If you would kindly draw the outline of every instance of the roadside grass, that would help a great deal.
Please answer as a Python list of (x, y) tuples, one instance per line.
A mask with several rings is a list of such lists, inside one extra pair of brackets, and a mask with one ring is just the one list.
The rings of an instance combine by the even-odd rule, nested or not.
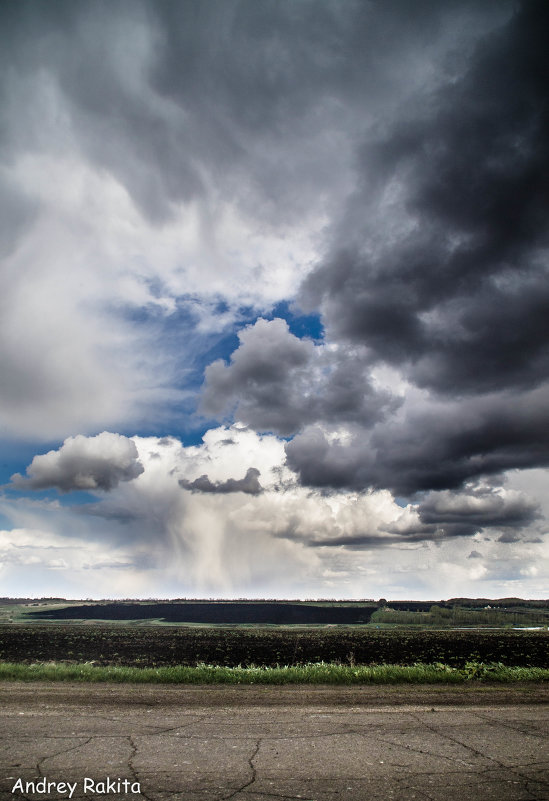
[(350, 685), (369, 684), (461, 684), (471, 681), (512, 683), (519, 682), (549, 682), (549, 668), (511, 667), (498, 663), (467, 662), (463, 668), (456, 668), (440, 663), (406, 666), (385, 664), (381, 665), (357, 666), (329, 663), (314, 663), (292, 666), (266, 667), (229, 667), (201, 664), (192, 667), (184, 666), (145, 668), (114, 666), (98, 666), (91, 663), (68, 664), (64, 663), (46, 663), (26, 664), (0, 661), (0, 680), (13, 681), (65, 681), (161, 684), (253, 684), (269, 685), (314, 684)]

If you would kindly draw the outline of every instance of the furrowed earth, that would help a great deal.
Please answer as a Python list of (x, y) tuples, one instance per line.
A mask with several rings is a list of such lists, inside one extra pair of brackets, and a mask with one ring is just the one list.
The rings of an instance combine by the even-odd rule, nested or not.
[(355, 664), (386, 664), (443, 663), (453, 667), (462, 667), (467, 661), (498, 662), (510, 666), (549, 667), (549, 633), (545, 631), (450, 631), (377, 630), (362, 628), (297, 628), (293, 629), (235, 628), (151, 627), (79, 624), (20, 625), (0, 625), (0, 660), (8, 662), (93, 662), (99, 665), (117, 665), (143, 667), (208, 664), (232, 667), (240, 665), (276, 666), (320, 662)]

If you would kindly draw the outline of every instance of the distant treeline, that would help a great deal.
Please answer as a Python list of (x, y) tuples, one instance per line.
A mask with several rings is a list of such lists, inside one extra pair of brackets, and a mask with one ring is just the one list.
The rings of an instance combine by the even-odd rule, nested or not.
[(421, 610), (417, 611), (397, 609), (387, 607), (378, 609), (372, 617), (372, 623), (380, 624), (454, 627), (465, 626), (492, 626), (500, 627), (518, 625), (526, 626), (531, 625), (549, 625), (549, 609), (545, 608), (516, 606), (512, 607), (502, 607), (489, 605), (482, 607), (449, 606), (433, 605), (428, 611)]
[(457, 607), (468, 609), (484, 609), (488, 607), (495, 609), (549, 609), (549, 600), (526, 600), (518, 598), (508, 598), (496, 599), (478, 598), (474, 599), (466, 598), (454, 598), (444, 601), (387, 601), (379, 606), (386, 606), (393, 610), (411, 612), (429, 612), (434, 605), (441, 609), (453, 609)]
[(136, 603), (118, 603), (75, 605), (58, 609), (46, 609), (27, 614), (29, 618), (37, 620), (44, 618), (49, 620), (84, 619), (118, 620), (159, 619), (170, 622), (237, 624), (349, 624), (368, 623), (376, 605), (332, 605), (326, 606), (302, 603), (255, 602), (251, 603), (239, 602)]
[(66, 599), (62, 598), (56, 598), (52, 597), (44, 598), (22, 598), (0, 597), (0, 605), (19, 605), (35, 603), (59, 603), (66, 602)]
[[(404, 612), (428, 612), (436, 602), (432, 601), (388, 601), (381, 606), (385, 609), (385, 605), (388, 609)], [(442, 608), (452, 608), (449, 603), (443, 601), (438, 603), (438, 606)]]
[(450, 599), (445, 603), (451, 607), (458, 606), (472, 608), (485, 608), (489, 606), (493, 608), (505, 608), (507, 609), (528, 607), (526, 608), (549, 609), (549, 599), (530, 600), (512, 597), (497, 599), (479, 598), (475, 599), (465, 598), (456, 598)]
[[(549, 608), (549, 599), (523, 599), (515, 597), (510, 597), (497, 599), (483, 598), (466, 598), (458, 597), (445, 600), (401, 600), (395, 601), (383, 599), (377, 601), (370, 599), (339, 600), (334, 598), (312, 599), (299, 600), (291, 599), (277, 599), (269, 598), (253, 599), (241, 598), (229, 600), (210, 598), (180, 598), (172, 599), (154, 598), (138, 599), (134, 598), (93, 600), (93, 604), (141, 604), (145, 603), (154, 604), (229, 604), (283, 604), (312, 605), (319, 604), (354, 605), (365, 604), (377, 606), (386, 606), (404, 611), (428, 611), (432, 605), (449, 608), (456, 606), (471, 608), (484, 608), (488, 606), (500, 608), (526, 607), (531, 608)], [(59, 597), (32, 597), (22, 598), (0, 597), (0, 604), (61, 603), (82, 604), (82, 599), (67, 599)]]

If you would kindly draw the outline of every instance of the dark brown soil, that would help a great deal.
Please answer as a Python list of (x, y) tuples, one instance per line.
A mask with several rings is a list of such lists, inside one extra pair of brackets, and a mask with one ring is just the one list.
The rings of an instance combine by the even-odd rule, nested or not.
[(0, 660), (31, 663), (49, 661), (80, 662), (92, 661), (100, 665), (117, 665), (151, 667), (204, 663), (228, 666), (247, 665), (277, 666), (321, 661), (362, 664), (387, 664), (442, 663), (461, 668), (467, 661), (500, 662), (509, 666), (549, 667), (549, 632), (485, 631), (436, 631), (380, 630), (353, 628), (281, 629), (146, 627), (117, 625), (44, 624), (40, 625), (0, 625)]
[(394, 686), (335, 687), (331, 686), (234, 686), (186, 685), (177, 687), (109, 684), (85, 685), (80, 683), (28, 682), (2, 682), (0, 686), (0, 705), (6, 709), (12, 700), (19, 705), (26, 698), (35, 703), (40, 701), (78, 706), (111, 706), (115, 698), (117, 705), (156, 707), (160, 706), (193, 708), (204, 707), (273, 706), (309, 707), (322, 706), (370, 707), (389, 706), (472, 706), (493, 707), (521, 704), (549, 704), (549, 686), (530, 682), (519, 685), (417, 685), (412, 687)]

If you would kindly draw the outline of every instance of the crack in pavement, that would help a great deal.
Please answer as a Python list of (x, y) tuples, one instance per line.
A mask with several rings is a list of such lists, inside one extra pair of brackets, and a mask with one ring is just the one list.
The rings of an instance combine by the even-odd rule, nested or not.
[(492, 725), (499, 727), (507, 728), (513, 731), (516, 731), (527, 736), (531, 736), (545, 739), (547, 735), (526, 729), (523, 729), (505, 722), (480, 713), (475, 710), (472, 714), (486, 721)]
[[(43, 757), (37, 762), (36, 767), (39, 776), (44, 776), (42, 770), (42, 766), (45, 761), (70, 752), (78, 749), (86, 745), (95, 739), (92, 735), (83, 742), (61, 750), (53, 754), (48, 755)], [(68, 737), (63, 739), (69, 739)]]
[(263, 738), (258, 738), (255, 745), (254, 750), (248, 761), (251, 772), (251, 778), (241, 786), (229, 794), (221, 797), (219, 801), (229, 801), (239, 793), (245, 791), (256, 781), (257, 772), (254, 761), (259, 751)]
[[(437, 777), (444, 776), (445, 787), (457, 787), (462, 786), (462, 782), (451, 782), (452, 775), (458, 778), (470, 776), (476, 785), (490, 784), (499, 779), (492, 777), (481, 778), (482, 774), (476, 772), (472, 771), (462, 771), (444, 772), (430, 771), (413, 773), (412, 775), (416, 777)], [(409, 779), (409, 775), (401, 778), (395, 777), (396, 781), (400, 783)], [(485, 774), (497, 770), (491, 767), (486, 769), (481, 773)], [(530, 781), (536, 781), (534, 778)]]
[(474, 747), (465, 743), (436, 727), (428, 724), (416, 717), (419, 723), (438, 736), (462, 747), (479, 757), (483, 758), (495, 763), (499, 768), (506, 769), (509, 767), (500, 762), (495, 758), (483, 753)]
[[(157, 801), (173, 792), (166, 789), (177, 778), (179, 788), (183, 780), (197, 797), (229, 801), (261, 799), (276, 801), (294, 801), (329, 796), (328, 786), (319, 775), (314, 753), (322, 755), (322, 776), (331, 777), (343, 796), (353, 797), (353, 789), (374, 788), (374, 798), (381, 798), (381, 788), (390, 787), (399, 798), (417, 797), (418, 801), (435, 801), (446, 787), (451, 796), (477, 798), (497, 796), (501, 786), (502, 797), (535, 801), (548, 800), (544, 734), (546, 710), (514, 714), (510, 707), (467, 710), (466, 717), (430, 716), (427, 709), (385, 710), (388, 714), (363, 715), (372, 709), (338, 711), (321, 709), (293, 718), (284, 706), (278, 718), (272, 717), (270, 708), (253, 709), (253, 714), (245, 709), (175, 708), (167, 705), (161, 709), (128, 710), (126, 717), (118, 706), (89, 715), (58, 718), (71, 736), (48, 732), (47, 727), (56, 723), (47, 710), (45, 715), (30, 715), (15, 727), (17, 742), (12, 746), (13, 737), (0, 737), (0, 746), (12, 762), (12, 748), (34, 754), (25, 764), (41, 776), (59, 766), (93, 765), (100, 771), (100, 759), (107, 757), (143, 787), (140, 797), (145, 801)], [(187, 749), (194, 757), (190, 768), (178, 767), (178, 755)], [(288, 773), (288, 765), (297, 765), (298, 774)], [(344, 781), (359, 783), (344, 790)], [(20, 801), (30, 801), (25, 794), (19, 794)], [(55, 753), (42, 756), (50, 746)], [(362, 758), (371, 745), (372, 755)], [(386, 764), (374, 764), (378, 758)]]
[(129, 771), (137, 782), (139, 782), (140, 788), (140, 795), (147, 801), (154, 801), (154, 799), (144, 792), (141, 787), (141, 781), (137, 770), (133, 762), (138, 752), (138, 747), (134, 740), (132, 735), (128, 735), (125, 739), (129, 742), (131, 750), (127, 765)]
[[(198, 716), (192, 721), (180, 724), (176, 726), (165, 728), (160, 727), (153, 724), (146, 724), (153, 728), (159, 729), (158, 730), (144, 736), (153, 736), (165, 734), (179, 730), (188, 728), (190, 726), (200, 723), (204, 723), (209, 716), (205, 715), (201, 717)], [(215, 721), (212, 721), (212, 724), (215, 724)]]
[[(465, 772), (454, 772), (461, 777), (470, 775), (475, 787), (487, 786), (496, 784), (500, 786), (503, 780), (499, 777), (494, 777), (481, 780), (478, 774), (472, 771)], [(529, 785), (539, 783), (534, 779), (526, 782), (518, 781), (513, 783), (519, 785), (530, 794), (530, 801), (546, 801), (546, 796), (538, 795), (534, 795), (535, 791), (542, 792), (542, 790), (537, 788), (531, 789)], [(429, 772), (425, 773), (414, 774), (415, 777), (444, 776), (444, 789), (457, 788), (465, 789), (463, 782), (453, 783), (446, 778), (451, 774), (444, 773)], [(434, 801), (424, 787), (419, 787), (413, 783), (402, 784), (403, 781), (409, 780), (409, 777), (400, 779), (395, 777), (402, 790), (412, 790), (425, 796), (430, 801)], [(486, 768), (484, 772), (493, 771), (495, 768)], [(505, 781), (510, 784), (510, 779)]]
[[(424, 721), (422, 722), (414, 713), (414, 717), (425, 727), (437, 735), (470, 751), (477, 756), (492, 762), (500, 769), (504, 771), (509, 771), (509, 773), (521, 779), (524, 789), (531, 793), (527, 786), (533, 779), (520, 773), (520, 766), (511, 766), (507, 765), (495, 758), (478, 750), (474, 747), (463, 742), (438, 728), (428, 724)], [(549, 782), (543, 780), (539, 783), (549, 787)], [(486, 768), (480, 773), (484, 773), (492, 768)], [(533, 795), (531, 801), (539, 801)]]
[[(264, 736), (257, 741), (252, 755), (248, 761), (252, 775), (247, 782), (219, 801), (228, 801), (240, 792), (249, 793), (249, 789), (256, 779), (256, 770), (254, 762), (262, 742), (298, 739), (317, 739), (350, 734), (366, 737), (368, 733), (366, 726), (359, 729), (348, 729), (344, 731), (284, 736), (280, 735)], [(418, 728), (425, 727), (437, 735), (457, 744), (476, 755), (489, 760), (501, 769), (507, 769), (526, 783), (546, 784), (544, 782), (523, 775), (520, 770), (540, 764), (535, 762), (519, 766), (509, 767), (469, 745), (431, 725), (418, 720)], [(429, 750), (418, 748), (389, 739), (377, 737), (378, 741), (399, 749), (435, 758), (467, 765), (465, 761), (435, 753)], [(407, 777), (394, 777), (404, 790), (409, 786), (401, 784), (412, 775), (416, 777), (439, 776), (444, 772), (432, 771), (425, 772), (413, 771), (413, 767), (390, 762), (392, 766), (406, 768), (409, 772)], [(139, 774), (133, 762), (138, 750), (138, 746), (132, 736), (118, 735), (111, 735), (111, 737), (128, 740), (132, 750), (127, 767), (138, 782)], [(160, 736), (204, 721), (205, 717), (179, 726), (160, 729), (152, 734), (142, 735), (148, 737)], [(89, 737), (86, 741), (43, 758), (37, 765), (37, 770), (48, 759), (82, 747), (97, 737)], [(234, 734), (214, 738), (220, 740), (251, 739), (248, 737), (234, 737)], [(275, 795), (281, 798), (298, 798), (292, 796), (256, 791), (260, 795)], [(422, 789), (413, 786), (414, 792), (420, 792), (429, 800), (430, 796)], [(148, 801), (155, 801), (142, 791), (141, 795)], [(198, 735), (191, 735), (188, 739), (204, 739)], [(463, 775), (463, 771), (451, 771), (450, 774)], [(489, 772), (493, 767), (485, 767), (481, 773)], [(477, 783), (490, 783), (490, 778)], [(474, 771), (465, 771), (473, 776)], [(448, 786), (457, 786), (449, 782)], [(528, 792), (532, 791), (524, 784)]]
[(385, 743), (408, 751), (437, 759), (444, 759), (453, 763), (458, 762), (463, 765), (469, 765), (464, 760), (435, 753), (429, 750), (425, 750), (415, 747), (406, 744), (406, 745), (388, 739), (377, 737), (376, 741)]

